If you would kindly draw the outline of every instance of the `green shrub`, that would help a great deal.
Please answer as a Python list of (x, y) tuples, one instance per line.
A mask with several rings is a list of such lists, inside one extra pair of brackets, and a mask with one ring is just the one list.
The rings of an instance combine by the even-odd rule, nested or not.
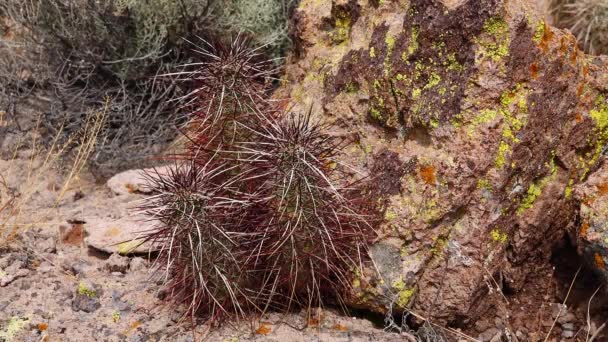
[[(82, 128), (91, 109), (100, 108), (110, 99), (107, 121), (90, 161), (102, 178), (127, 167), (140, 166), (150, 155), (159, 153), (166, 144), (175, 138), (178, 126), (183, 123), (181, 102), (168, 100), (180, 98), (187, 92), (190, 85), (177, 81), (178, 76), (182, 65), (204, 62), (209, 56), (195, 52), (196, 48), (190, 42), (202, 37), (210, 41), (225, 40), (239, 32), (244, 32), (256, 41), (268, 45), (265, 54), (282, 57), (288, 44), (287, 19), (296, 0), (101, 0), (4, 0), (0, 5), (0, 17), (5, 17), (25, 28), (20, 48), (25, 51), (25, 58), (15, 58), (12, 64), (21, 64), (18, 68), (8, 64), (0, 68), (0, 105), (7, 107), (6, 99), (21, 99), (16, 93), (26, 96), (33, 90), (43, 90), (54, 94), (43, 122), (46, 139), (52, 139), (59, 134), (67, 138)], [(33, 74), (26, 83), (15, 70), (26, 69)]]
[(260, 45), (267, 45), (273, 57), (284, 57), (290, 43), (288, 32), (288, 24), (289, 18), (298, 1), (296, 0), (227, 0), (225, 8), (222, 14), (221, 20), (231, 31), (242, 31), (250, 33)]

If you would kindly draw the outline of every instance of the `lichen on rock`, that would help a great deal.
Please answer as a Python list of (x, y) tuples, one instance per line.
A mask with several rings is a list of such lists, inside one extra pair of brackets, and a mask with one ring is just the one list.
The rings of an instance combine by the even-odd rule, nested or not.
[[(288, 89), (306, 89), (309, 99), (290, 98), (295, 111), (315, 107), (318, 113), (357, 137), (357, 143), (345, 157), (350, 165), (382, 178), (383, 198), (387, 206), (384, 222), (379, 227), (381, 239), (372, 248), (371, 257), (376, 265), (356, 277), (350, 304), (386, 314), (392, 306), (412, 310), (438, 323), (473, 326), (477, 319), (507, 305), (500, 293), (488, 293), (489, 274), (514, 280), (508, 286), (515, 296), (524, 286), (526, 278), (538, 264), (548, 264), (552, 249), (574, 223), (579, 212), (573, 193), (597, 171), (608, 136), (608, 105), (604, 97), (608, 67), (604, 59), (585, 56), (569, 33), (551, 27), (522, 0), (495, 0), (461, 1), (448, 6), (441, 0), (384, 1), (382, 5), (370, 6), (368, 1), (348, 1), (359, 5), (357, 19), (350, 22), (348, 44), (321, 44), (316, 41), (335, 6), (344, 6), (345, 1), (328, 1), (319, 6), (304, 1), (297, 11), (300, 25), (295, 28), (303, 52), (287, 68)], [(313, 61), (322, 56), (325, 62), (323, 82), (304, 76), (318, 71)], [(393, 172), (412, 160), (416, 164), (406, 172)], [(608, 262), (608, 252), (593, 248), (592, 261), (597, 253)], [(374, 160), (390, 160), (385, 167)], [(590, 223), (587, 234), (596, 230)]]

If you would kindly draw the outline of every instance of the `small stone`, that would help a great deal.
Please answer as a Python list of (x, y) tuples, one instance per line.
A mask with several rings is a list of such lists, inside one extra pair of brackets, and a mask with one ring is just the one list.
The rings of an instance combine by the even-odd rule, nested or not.
[(496, 333), (491, 339), (490, 342), (501, 342), (502, 340), (502, 334), (503, 336), (502, 332), (500, 332)]
[(40, 265), (37, 270), (42, 273), (46, 273), (50, 272), (53, 268), (53, 266), (49, 263), (45, 261), (43, 261)]
[(91, 313), (99, 309), (101, 305), (99, 298), (102, 294), (101, 287), (95, 284), (88, 282), (83, 281), (79, 283), (75, 292), (74, 298), (72, 302), (72, 309), (75, 311), (81, 311)]
[(27, 276), (29, 274), (29, 270), (27, 269), (20, 269), (10, 274), (6, 274), (6, 275), (0, 278), (0, 287), (4, 287), (10, 284), (17, 279), (23, 277)]
[(82, 276), (82, 277), (86, 276), (86, 274), (88, 270), (91, 266), (91, 264), (85, 261), (78, 261), (70, 265), (70, 267), (71, 271), (76, 275)]
[(104, 267), (105, 269), (113, 274), (117, 272), (120, 274), (125, 273), (129, 267), (129, 258), (121, 256), (117, 253), (113, 253), (110, 258), (106, 260)]
[(570, 312), (566, 312), (568, 313), (562, 313), (558, 319), (558, 323), (562, 324), (562, 325), (566, 323), (573, 322), (577, 319), (576, 318), (574, 314)]
[(37, 247), (39, 251), (46, 253), (56, 253), (56, 248), (57, 244), (55, 239), (51, 237), (39, 242), (38, 240), (36, 248)]
[(478, 336), (478, 339), (484, 342), (488, 342), (492, 340), (495, 336), (496, 334), (500, 334), (500, 332), (495, 328), (490, 328), (485, 331)]
[(148, 265), (147, 261), (144, 259), (140, 257), (133, 257), (130, 262), (129, 269), (136, 272), (138, 271), (147, 269)]
[(562, 333), (562, 337), (566, 338), (570, 338), (574, 336), (574, 331), (570, 330), (564, 330)]
[(78, 311), (82, 311), (87, 313), (91, 313), (99, 309), (101, 306), (99, 299), (95, 297), (91, 297), (84, 295), (77, 294), (72, 302), (72, 309), (77, 312)]
[(561, 325), (563, 330), (567, 330), (574, 331), (574, 324), (572, 323), (565, 323)]

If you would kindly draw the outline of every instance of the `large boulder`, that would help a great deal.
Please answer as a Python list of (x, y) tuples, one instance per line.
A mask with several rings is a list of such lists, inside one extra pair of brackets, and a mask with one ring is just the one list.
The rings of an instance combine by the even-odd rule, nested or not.
[(536, 277), (540, 265), (548, 265), (552, 248), (575, 224), (579, 206), (572, 192), (596, 170), (608, 137), (608, 103), (604, 97), (607, 71), (605, 58), (584, 55), (571, 34), (551, 27), (535, 11), (531, 2), (522, 0), (303, 0), (295, 14), (294, 35), (297, 50), (287, 67), (287, 75), (282, 90), (296, 112), (311, 109), (340, 126), (339, 134), (352, 135), (356, 143), (346, 150), (345, 162), (378, 176), (377, 191), (388, 204), (378, 242), (370, 249), (375, 268), (354, 277), (350, 305), (383, 313), (407, 310), (438, 323), (464, 328), (508, 305), (507, 297), (518, 293), (531, 278)]

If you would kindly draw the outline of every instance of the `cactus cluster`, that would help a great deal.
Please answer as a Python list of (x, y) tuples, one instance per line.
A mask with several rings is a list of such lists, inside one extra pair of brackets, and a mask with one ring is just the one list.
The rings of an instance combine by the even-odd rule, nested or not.
[(552, 10), (555, 21), (559, 27), (569, 29), (576, 37), (586, 52), (597, 55), (608, 53), (608, 3), (604, 0), (552, 0)]
[(171, 300), (186, 304), (189, 313), (202, 315), (214, 321), (225, 315), (240, 316), (269, 309), (287, 310), (323, 305), (326, 298), (340, 302), (340, 296), (348, 291), (352, 283), (351, 276), (367, 262), (367, 245), (375, 236), (373, 221), (380, 216), (376, 201), (363, 200), (367, 190), (366, 181), (355, 176), (337, 158), (348, 140), (330, 134), (331, 126), (313, 118), (312, 113), (294, 114), (282, 109), (281, 101), (271, 100), (270, 92), (273, 75), (273, 63), (262, 56), (242, 35), (227, 46), (202, 42), (198, 52), (207, 57), (204, 63), (188, 66), (195, 69), (178, 73), (182, 80), (197, 85), (187, 98), (192, 118), (186, 132), (188, 142), (182, 154), (172, 156), (176, 164), (168, 174), (149, 174), (151, 190), (156, 193), (144, 202), (141, 209), (160, 224), (146, 236), (160, 251), (157, 265), (166, 272), (166, 285)]

